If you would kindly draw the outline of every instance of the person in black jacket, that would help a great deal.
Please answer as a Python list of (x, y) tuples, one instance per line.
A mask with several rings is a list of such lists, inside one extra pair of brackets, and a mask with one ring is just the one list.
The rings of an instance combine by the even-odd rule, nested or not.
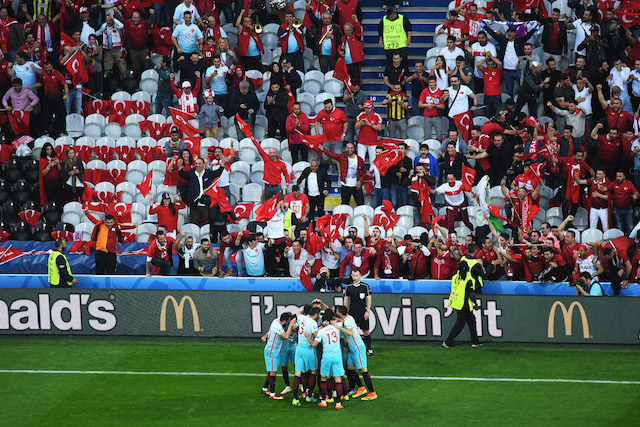
[(210, 197), (204, 193), (212, 184), (214, 180), (221, 175), (224, 168), (218, 168), (215, 172), (209, 169), (205, 169), (205, 164), (204, 159), (198, 158), (194, 164), (194, 168), (184, 172), (182, 164), (178, 166), (179, 176), (188, 181), (187, 200), (184, 201), (190, 208), (189, 223), (199, 224), (202, 218), (209, 223), (213, 217), (210, 207)]
[(399, 150), (403, 156), (402, 160), (388, 169), (387, 176), (391, 175), (391, 202), (395, 209), (405, 205), (408, 203), (408, 191), (413, 173), (413, 163), (410, 158), (406, 156), (407, 144), (401, 141), (398, 145)]
[(276, 134), (279, 130), (280, 139), (286, 139), (287, 135), (286, 130), (286, 120), (288, 113), (287, 107), (288, 101), (287, 93), (282, 89), (280, 84), (272, 82), (268, 93), (264, 102), (264, 107), (268, 121), (268, 137), (276, 137)]
[(504, 79), (507, 94), (514, 97), (514, 83), (520, 81), (521, 73), (518, 69), (518, 59), (524, 56), (524, 46), (528, 39), (531, 38), (536, 31), (534, 28), (525, 35), (517, 38), (515, 29), (511, 27), (506, 30), (506, 35), (498, 34), (488, 26), (484, 26), (484, 30), (495, 39), (498, 43), (497, 55), (503, 65)]
[(456, 180), (462, 180), (462, 165), (469, 166), (464, 154), (461, 152), (457, 152), (455, 142), (449, 141), (446, 147), (446, 151), (443, 156), (442, 165), (440, 169), (441, 173), (441, 177), (440, 182), (445, 182), (447, 174), (453, 174)]
[[(239, 114), (240, 118), (246, 122), (252, 130), (255, 123), (255, 118), (260, 106), (260, 103), (254, 90), (252, 90), (251, 85), (249, 81), (240, 81), (238, 90), (232, 93), (230, 98), (229, 107), (230, 117)], [(240, 129), (236, 121), (236, 128), (238, 140), (244, 139), (246, 136)]]
[(532, 61), (529, 66), (529, 69), (525, 69), (524, 79), (519, 91), (518, 101), (516, 105), (515, 112), (518, 114), (526, 103), (528, 105), (529, 113), (532, 117), (537, 117), (537, 113), (538, 107), (537, 103), (541, 91), (549, 85), (551, 78), (549, 76), (542, 80), (541, 75), (541, 64), (536, 61)]
[(325, 197), (328, 196), (331, 186), (331, 181), (325, 169), (319, 167), (319, 163), (316, 159), (310, 161), (310, 166), (303, 170), (296, 183), (301, 186), (304, 194), (306, 194), (309, 200), (310, 207), (309, 220), (314, 220), (316, 211), (319, 218), (325, 214), (324, 207)]
[(283, 58), (281, 63), (283, 76), (283, 88), (287, 91), (291, 91), (295, 99), (297, 94), (297, 90), (302, 86), (302, 81), (299, 74), (293, 66), (291, 62), (287, 58)]
[(567, 31), (565, 24), (565, 21), (560, 21), (559, 19), (561, 12), (559, 8), (554, 8), (549, 18), (546, 18), (539, 16), (535, 18), (543, 25), (542, 39), (543, 51), (544, 53), (541, 62), (545, 63), (548, 57), (553, 57), (557, 64), (562, 57), (567, 55), (568, 50)]

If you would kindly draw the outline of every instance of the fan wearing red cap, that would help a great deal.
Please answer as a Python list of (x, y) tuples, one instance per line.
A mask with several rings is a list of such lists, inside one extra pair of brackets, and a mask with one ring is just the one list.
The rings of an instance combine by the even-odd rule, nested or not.
[(363, 105), (365, 110), (356, 117), (355, 130), (359, 130), (358, 141), (358, 156), (365, 160), (365, 156), (368, 152), (370, 163), (376, 158), (375, 149), (378, 143), (378, 133), (382, 128), (382, 119), (380, 115), (374, 111), (374, 102), (368, 99)]

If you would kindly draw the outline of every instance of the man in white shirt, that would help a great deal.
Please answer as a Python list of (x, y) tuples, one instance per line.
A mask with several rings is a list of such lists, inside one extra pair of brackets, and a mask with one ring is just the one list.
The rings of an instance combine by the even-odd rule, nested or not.
[(595, 30), (599, 35), (600, 28), (597, 24), (593, 22), (593, 12), (589, 9), (585, 9), (582, 19), (579, 19), (567, 25), (568, 30), (572, 29), (576, 29), (576, 35), (574, 48), (576, 55), (586, 56), (586, 48), (579, 51), (578, 47), (585, 39), (588, 36)]
[(447, 36), (447, 46), (440, 51), (440, 55), (444, 56), (446, 64), (446, 70), (453, 72), (456, 68), (456, 58), (461, 55), (463, 56), (465, 55), (464, 51), (455, 45), (456, 41), (456, 36)]
[(467, 204), (463, 188), (462, 181), (456, 180), (454, 174), (448, 174), (446, 178), (447, 182), (430, 191), (433, 194), (439, 193), (445, 195), (445, 200), (447, 204), (447, 210), (446, 221), (448, 230), (453, 230), (455, 227), (455, 220), (461, 220), (471, 231), (475, 227), (470, 223), (467, 210)]
[[(471, 89), (464, 85), (460, 85), (460, 77), (453, 75), (450, 79), (451, 86), (445, 90), (445, 93), (442, 98), (442, 101), (446, 100), (448, 101), (449, 111), (448, 115), (450, 124), (448, 129), (457, 129), (453, 117), (459, 114), (469, 111), (475, 111), (478, 101), (476, 96)], [(469, 99), (470, 97), (473, 103), (471, 108), (469, 108)]]
[(589, 128), (591, 129), (592, 109), (592, 97), (593, 87), (589, 81), (585, 78), (577, 78), (575, 83), (573, 87), (575, 95), (575, 100), (578, 104), (578, 107), (585, 112), (589, 124)]
[(103, 44), (103, 63), (104, 71), (112, 70), (115, 62), (121, 74), (125, 72), (127, 68), (126, 63), (122, 57), (124, 30), (124, 24), (115, 19), (113, 15), (106, 15), (105, 22), (98, 30), (96, 34), (102, 36)]
[(86, 6), (82, 6), (79, 10), (80, 22), (81, 40), (84, 44), (89, 45), (89, 35), (96, 34), (96, 30), (90, 25), (89, 20), (89, 11)]
[(630, 74), (628, 79), (631, 83), (631, 101), (632, 107), (634, 114), (639, 111), (640, 103), (640, 59), (636, 59), (634, 65), (634, 70)]
[(268, 241), (266, 251), (266, 267), (267, 275), (271, 277), (276, 277), (286, 275), (284, 261), (286, 243), (284, 223), (287, 209), (284, 204), (284, 202), (281, 198), (278, 203), (278, 207), (274, 215), (267, 223), (266, 230)]
[(288, 259), (289, 269), (289, 276), (296, 279), (299, 279), (302, 268), (307, 261), (308, 261), (311, 266), (315, 262), (315, 258), (304, 249), (302, 249), (302, 243), (298, 240), (292, 241), (292, 246), (284, 249), (286, 258)]
[(474, 43), (469, 47), (467, 47), (467, 51), (474, 57), (474, 91), (480, 93), (484, 92), (484, 81), (482, 72), (477, 66), (478, 63), (490, 53), (493, 57), (497, 57), (497, 52), (495, 46), (491, 43), (488, 42), (487, 32), (481, 31), (478, 34), (478, 41)]
[(184, 12), (189, 11), (192, 15), (192, 19), (201, 23), (200, 16), (198, 11), (196, 7), (192, 4), (192, 0), (185, 0), (175, 8), (173, 18), (174, 28), (179, 25), (185, 23), (184, 16)]
[(632, 104), (631, 104), (628, 92), (628, 83), (630, 79), (631, 71), (622, 61), (621, 59), (616, 59), (614, 62), (607, 80), (610, 88), (616, 87), (616, 86), (620, 88), (623, 94), (619, 97), (623, 102), (623, 109), (633, 114), (636, 111), (632, 111)]
[(175, 27), (172, 33), (172, 41), (175, 47), (174, 56), (174, 62), (177, 61), (179, 57), (185, 54), (197, 53), (203, 44), (204, 37), (200, 29), (196, 25), (192, 23), (192, 13), (188, 11), (184, 13), (184, 22)]

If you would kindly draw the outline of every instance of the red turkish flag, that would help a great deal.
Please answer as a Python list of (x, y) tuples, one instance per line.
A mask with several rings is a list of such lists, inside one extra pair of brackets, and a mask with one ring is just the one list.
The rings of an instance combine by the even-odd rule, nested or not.
[(488, 205), (488, 208), (493, 215), (501, 220), (506, 222), (512, 226), (516, 228), (518, 228), (517, 224), (513, 221), (501, 215), (499, 206)]
[(25, 134), (30, 134), (29, 128), (30, 116), (30, 111), (18, 110), (13, 110), (8, 113), (8, 119), (11, 127), (16, 135)]
[(278, 204), (280, 196), (280, 194), (276, 194), (276, 195), (269, 199), (259, 206), (256, 210), (256, 221), (269, 221), (275, 214), (278, 208)]
[(201, 142), (202, 138), (199, 136), (195, 136), (191, 137), (181, 138), (186, 143), (187, 147), (191, 153), (194, 158), (199, 157), (200, 157), (200, 150)]
[(135, 160), (135, 156), (136, 148), (126, 144), (124, 145), (116, 146), (115, 151), (119, 159), (127, 164), (134, 160)]
[(241, 118), (240, 118), (239, 114), (236, 114), (236, 121), (241, 131), (249, 138), (253, 138), (254, 136), (253, 132), (251, 130), (250, 126)]
[(80, 50), (76, 50), (67, 60), (64, 65), (72, 76), (72, 82), (74, 87), (80, 84), (88, 82), (89, 78), (87, 70), (82, 57), (80, 53)]
[(399, 215), (393, 214), (388, 214), (383, 212), (379, 214), (375, 215), (372, 225), (381, 227), (385, 230), (392, 230), (397, 223), (399, 219)]
[(245, 203), (240, 203), (234, 206), (233, 208), (233, 212), (237, 220), (238, 219), (249, 219), (252, 211), (255, 204), (254, 202), (247, 202)]
[(25, 254), (25, 252), (10, 245), (7, 249), (0, 247), (0, 265), (4, 264), (21, 256)]
[[(596, 1), (598, 9), (599, 21), (602, 22), (606, 17), (606, 13), (608, 8), (614, 8), (615, 4), (615, 0), (598, 0)], [(622, 9), (622, 7), (619, 8)]]
[(340, 57), (338, 59), (334, 70), (333, 77), (344, 82), (348, 90), (351, 94), (351, 88), (352, 84), (350, 75), (348, 73), (347, 67), (344, 58)]
[(189, 137), (195, 136), (203, 132), (200, 128), (199, 130), (189, 123), (189, 120), (195, 119), (192, 115), (172, 107), (169, 107), (174, 124), (181, 132)]
[(139, 114), (145, 117), (149, 116), (150, 103), (142, 100), (137, 100), (135, 101), (129, 101), (130, 105), (129, 103), (131, 109), (134, 114)]
[(471, 137), (471, 130), (473, 126), (473, 117), (471, 111), (467, 111), (453, 116), (454, 121), (456, 126), (460, 132), (464, 140), (465, 141), (469, 141)]
[(149, 171), (148, 175), (145, 177), (141, 183), (137, 185), (137, 187), (140, 191), (143, 196), (145, 197), (150, 193), (152, 184), (151, 185), (152, 180), (153, 170)]
[(423, 224), (428, 224), (435, 215), (431, 201), (429, 192), (430, 188), (428, 187), (421, 191), (419, 195), (421, 222)]
[(211, 200), (210, 207), (218, 206), (221, 212), (230, 212), (234, 210), (230, 205), (225, 193), (219, 186), (219, 178), (214, 181), (210, 187), (205, 190), (204, 194), (209, 195)]
[(73, 241), (73, 233), (68, 231), (60, 230), (61, 231), (56, 231), (51, 233), (51, 237), (52, 236), (54, 240), (62, 239), (66, 241)]
[(462, 165), (462, 187), (464, 191), (470, 192), (473, 186), (473, 183), (475, 179), (476, 171), (473, 169), (464, 165)]
[(513, 0), (513, 8), (523, 12), (529, 9), (533, 9), (533, 8), (537, 7), (540, 2), (540, 0)]
[(640, 12), (636, 9), (624, 9), (620, 10), (614, 10), (624, 28), (630, 28), (637, 25), (640, 25)]
[(77, 46), (77, 44), (74, 39), (70, 36), (63, 32), (60, 32), (60, 47), (63, 48), (66, 46), (70, 46), (73, 47)]
[(108, 113), (109, 108), (113, 101), (107, 100), (99, 100), (95, 99), (84, 103), (83, 110), (85, 116), (92, 114), (99, 114), (106, 117)]
[(390, 150), (397, 149), (400, 142), (404, 142), (405, 141), (401, 139), (387, 138), (383, 138), (378, 141), (378, 146), (380, 146), (384, 148), (384, 150)]
[(302, 284), (307, 291), (312, 291), (313, 287), (313, 285), (312, 281), (310, 277), (310, 266), (311, 268), (309, 261), (307, 260), (304, 264), (301, 270), (300, 275), (300, 279)]
[(112, 101), (110, 112), (108, 119), (108, 122), (118, 122), (121, 126), (125, 126), (126, 117), (130, 114), (130, 108), (128, 108), (127, 101), (121, 100)]
[(139, 124), (143, 133), (148, 131), (150, 136), (154, 139), (158, 140), (167, 134), (168, 134), (172, 125), (171, 123), (167, 123), (163, 124), (156, 122), (148, 120), (141, 120)]
[(403, 156), (398, 148), (390, 150), (384, 151), (377, 156), (373, 161), (379, 172), (383, 176), (386, 174), (388, 169), (398, 163), (402, 160)]
[(22, 220), (27, 223), (33, 227), (35, 227), (39, 220), (41, 216), (41, 212), (31, 209), (30, 209), (23, 211), (19, 212), (19, 215)]
[(5, 241), (7, 241), (11, 234), (4, 230), (0, 230), (0, 242)]
[(153, 38), (153, 47), (152, 52), (165, 56), (171, 55), (171, 50), (174, 46), (171, 38), (172, 34), (172, 28), (168, 27), (159, 27), (154, 24), (151, 28), (151, 34)]
[(120, 202), (115, 202), (107, 204), (105, 213), (108, 215), (113, 215), (117, 223), (131, 223), (132, 220), (131, 217), (132, 204), (128, 204)]
[(431, 222), (431, 229), (435, 236), (435, 225), (439, 223), (440, 221), (446, 217), (446, 215), (440, 215), (442, 216), (435, 217)]
[(326, 143), (326, 138), (323, 134), (317, 135), (305, 135), (298, 131), (300, 134), (300, 138), (303, 143), (311, 150), (317, 150), (320, 144)]
[(128, 231), (123, 231), (122, 234), (123, 243), (135, 243), (136, 241), (137, 236), (135, 233)]

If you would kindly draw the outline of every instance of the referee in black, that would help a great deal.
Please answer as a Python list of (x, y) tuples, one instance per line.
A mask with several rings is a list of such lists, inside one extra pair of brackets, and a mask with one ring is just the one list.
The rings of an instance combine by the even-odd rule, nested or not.
[(361, 275), (359, 268), (353, 268), (351, 272), (352, 283), (346, 286), (344, 290), (344, 304), (348, 309), (349, 313), (354, 319), (356, 323), (362, 330), (364, 334), (364, 340), (367, 350), (367, 356), (373, 356), (373, 351), (371, 347), (371, 339), (369, 329), (369, 319), (372, 301), (369, 285), (360, 281)]

